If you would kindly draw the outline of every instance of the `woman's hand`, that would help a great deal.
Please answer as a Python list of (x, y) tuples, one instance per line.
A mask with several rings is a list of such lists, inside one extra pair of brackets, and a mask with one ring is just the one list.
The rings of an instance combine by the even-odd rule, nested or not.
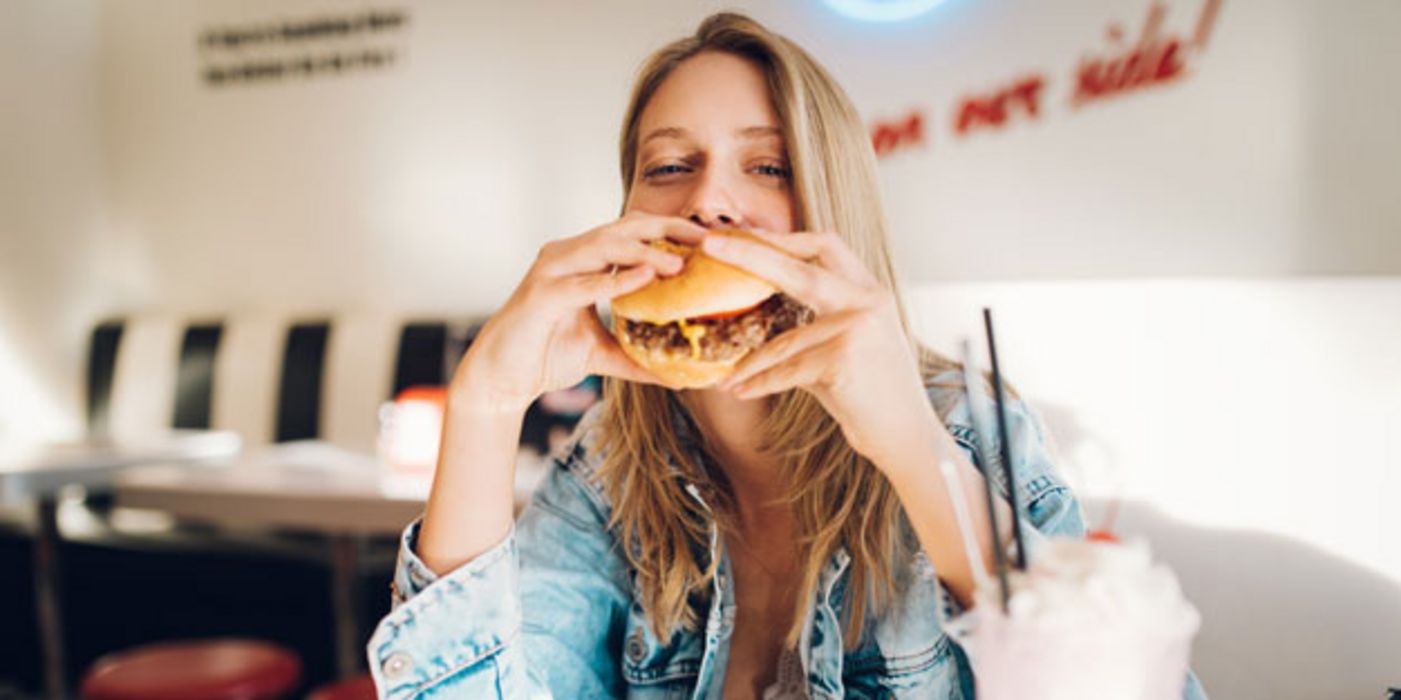
[[(797, 387), (810, 391), (839, 423), (849, 443), (885, 474), (899, 497), (924, 550), (953, 595), (965, 605), (971, 605), (978, 575), (965, 553), (950, 499), (959, 499), (972, 506), (978, 544), (985, 562), (993, 561), (993, 548), (1007, 541), (1006, 532), (992, 533), (983, 500), (983, 475), (954, 442), (926, 398), (916, 358), (900, 322), (895, 300), (834, 233), (759, 234), (764, 240), (798, 259), (758, 243), (736, 238), (707, 237), (702, 248), (712, 256), (763, 277), (816, 310), (815, 322), (783, 333), (745, 358), (732, 376), (720, 385), (743, 397), (757, 397)], [(959, 470), (964, 492), (950, 494), (941, 479), (929, 477), (931, 467), (944, 459), (952, 460)], [(997, 522), (1010, 524), (1009, 507), (1000, 499), (996, 500)]]
[(523, 413), (533, 400), (546, 391), (572, 386), (591, 374), (614, 376), (634, 381), (660, 383), (656, 378), (627, 358), (594, 312), (594, 304), (641, 288), (657, 276), (678, 273), (684, 262), (681, 257), (647, 244), (666, 237), (683, 243), (698, 244), (706, 229), (684, 219), (635, 213), (579, 235), (546, 243), (516, 291), (477, 335), (453, 383), (453, 402), (463, 408), (495, 414)]
[(815, 321), (779, 335), (741, 361), (733, 374), (718, 386), (742, 398), (757, 398), (797, 387), (813, 394), (839, 424), (852, 447), (882, 468), (899, 462), (900, 452), (920, 436), (927, 435), (937, 419), (925, 396), (917, 363), (900, 321), (895, 300), (837, 235), (830, 233), (778, 233), (754, 232), (773, 247), (735, 237), (707, 236), (702, 247), (706, 254), (764, 278), (815, 311)]
[(666, 237), (693, 244), (702, 239), (704, 229), (683, 219), (634, 214), (571, 238), (548, 242), (512, 296), (479, 332), (453, 379), (437, 466), (418, 539), (418, 554), (430, 569), (441, 574), (461, 566), (505, 539), (513, 521), (514, 471), (523, 414), (540, 393), (576, 384), (589, 374), (612, 375), (636, 381), (656, 381), (623, 353), (595, 314), (593, 304), (640, 288), (659, 274), (677, 273), (685, 261), (647, 243)]

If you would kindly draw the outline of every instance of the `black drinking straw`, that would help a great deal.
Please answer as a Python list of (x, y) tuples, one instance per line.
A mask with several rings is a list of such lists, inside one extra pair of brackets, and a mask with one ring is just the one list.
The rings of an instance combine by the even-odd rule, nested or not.
[(969, 343), (966, 339), (962, 344), (965, 388), (968, 395), (970, 417), (978, 438), (973, 446), (984, 469), (982, 481), (987, 513), (994, 544), (992, 548), (996, 575), (999, 586), (1000, 600), (1003, 613), (1007, 612), (1010, 596), (1010, 591), (1007, 574), (1007, 562), (1004, 550), (996, 541), (999, 530), (995, 497), (992, 483), (990, 441), (982, 423), (983, 411), (981, 376)]
[(1025, 570), (1027, 565), (1017, 496), (1018, 491), (1012, 463), (1010, 443), (1006, 420), (1004, 391), (995, 344), (992, 318), (990, 309), (984, 306), (983, 313), (991, 366), (993, 387), (994, 391), (997, 423), (1001, 446), (1000, 456), (1009, 494), (1009, 503), (1012, 515), (1012, 525), (1015, 548), (1015, 565), (1018, 570)]

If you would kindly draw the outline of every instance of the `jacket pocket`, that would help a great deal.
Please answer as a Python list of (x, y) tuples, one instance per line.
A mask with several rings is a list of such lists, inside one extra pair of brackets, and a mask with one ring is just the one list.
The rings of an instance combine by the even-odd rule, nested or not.
[(894, 679), (927, 671), (946, 659), (950, 654), (950, 642), (947, 636), (940, 634), (936, 640), (922, 648), (886, 651), (877, 646), (872, 646), (848, 656), (844, 662), (844, 675), (854, 678), (874, 674), (884, 678)]
[(947, 698), (951, 700), (960, 700), (963, 696), (960, 688), (950, 641), (946, 636), (942, 636), (929, 647), (908, 652), (877, 652), (866, 657), (853, 659), (847, 662), (843, 677), (847, 697), (895, 700), (934, 698)]
[(855, 651), (843, 657), (843, 683), (859, 697), (893, 698), (958, 697), (950, 692), (958, 687), (954, 645), (938, 624), (936, 609), (941, 600), (939, 585), (933, 577), (920, 574), (927, 566), (916, 561), (910, 570), (914, 574), (893, 606), (870, 618), (862, 636), (862, 642)]
[(621, 656), (621, 673), (629, 688), (629, 697), (665, 698), (685, 697), (696, 682), (704, 649), (697, 636), (678, 632), (666, 644), (658, 643), (639, 605), (634, 603), (629, 612)]

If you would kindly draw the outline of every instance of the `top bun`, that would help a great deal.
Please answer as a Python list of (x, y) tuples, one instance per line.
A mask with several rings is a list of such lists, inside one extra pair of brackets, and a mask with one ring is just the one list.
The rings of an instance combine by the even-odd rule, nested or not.
[[(770, 283), (745, 271), (710, 257), (695, 247), (680, 245), (664, 240), (652, 244), (683, 257), (685, 261), (681, 271), (671, 277), (659, 277), (641, 289), (614, 299), (611, 303), (613, 314), (631, 320), (659, 324), (696, 317), (742, 310), (756, 305), (780, 291)], [(765, 241), (747, 232), (731, 229), (712, 230), (706, 235), (725, 235), (745, 238), (768, 245)]]

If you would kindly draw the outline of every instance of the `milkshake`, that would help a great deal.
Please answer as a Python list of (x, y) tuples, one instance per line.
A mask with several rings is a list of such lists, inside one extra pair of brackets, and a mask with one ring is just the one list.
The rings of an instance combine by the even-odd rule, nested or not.
[(1200, 615), (1184, 597), (1174, 574), (1162, 563), (1155, 564), (1145, 541), (1125, 543), (1054, 538), (1038, 547), (1027, 571), (1009, 573), (1010, 600), (1004, 613), (995, 581), (979, 589), (975, 609), (953, 624), (953, 633), (968, 652), (974, 668), (978, 700), (1181, 700), (1188, 666), (1191, 641), (1200, 626)]

